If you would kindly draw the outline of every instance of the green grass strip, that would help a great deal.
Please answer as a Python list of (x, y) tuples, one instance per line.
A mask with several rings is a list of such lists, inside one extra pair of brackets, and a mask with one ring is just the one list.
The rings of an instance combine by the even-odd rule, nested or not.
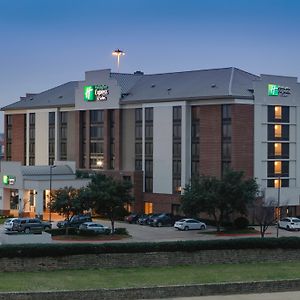
[(278, 263), (237, 264), (223, 264), (190, 266), (160, 267), (122, 268), (96, 270), (92, 269), (88, 270), (65, 270), (42, 272), (10, 272), (0, 273), (0, 292), (17, 291), (36, 291), (71, 290), (81, 290), (103, 288), (144, 287), (163, 285), (199, 284), (206, 283), (233, 282), (239, 282), (271, 280), (295, 279), (300, 278), (300, 262), (290, 262)]

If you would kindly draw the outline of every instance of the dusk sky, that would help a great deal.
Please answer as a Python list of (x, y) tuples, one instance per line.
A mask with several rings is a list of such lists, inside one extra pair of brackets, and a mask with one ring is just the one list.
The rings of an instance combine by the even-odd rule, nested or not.
[[(127, 53), (121, 59), (120, 72), (129, 73), (140, 70), (147, 74), (191, 70), (230, 67), (236, 67), (255, 74), (268, 74), (294, 76), (300, 78), (300, 1), (294, 0), (134, 0), (0, 0), (0, 103), (1, 107), (19, 100), (27, 92), (39, 92), (73, 80), (84, 80), (84, 71), (108, 68), (117, 71), (116, 58), (111, 55), (112, 50), (119, 48)], [(0, 132), (3, 131), (3, 113), (0, 115)]]

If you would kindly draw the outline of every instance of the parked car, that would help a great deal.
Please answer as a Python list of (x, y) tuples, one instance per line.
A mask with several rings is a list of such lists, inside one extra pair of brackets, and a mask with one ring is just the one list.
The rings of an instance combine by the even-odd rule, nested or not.
[(151, 213), (153, 214), (149, 214), (148, 218), (146, 220), (146, 225), (151, 225), (153, 222), (154, 218), (158, 217), (161, 213)]
[(176, 222), (175, 221), (174, 228), (175, 228), (179, 230), (186, 230), (184, 231), (197, 229), (201, 230), (206, 229), (206, 224), (198, 220), (190, 218), (185, 218), (180, 220)]
[(102, 233), (109, 234), (111, 232), (110, 228), (101, 224), (93, 222), (85, 222), (79, 226), (79, 231), (91, 231), (95, 233)]
[(19, 218), (9, 218), (4, 222), (4, 226), (5, 230), (10, 231), (12, 230), (14, 221), (18, 219)]
[(52, 228), (52, 224), (48, 222), (42, 221), (40, 219), (36, 218), (19, 218), (15, 220), (14, 219), (13, 224), (12, 231), (15, 231), (29, 233), (33, 232), (36, 233), (40, 233), (44, 230), (49, 230)]
[(125, 221), (131, 224), (136, 223), (137, 223), (137, 221), (140, 215), (136, 213), (133, 213), (129, 214), (129, 215), (125, 217)]
[(75, 215), (70, 218), (70, 220), (66, 220), (57, 222), (57, 227), (60, 228), (66, 228), (68, 225), (68, 227), (79, 228), (80, 225), (86, 222), (92, 222), (92, 218), (90, 214), (84, 214), (82, 215)]
[(141, 214), (138, 219), (137, 222), (137, 224), (143, 225), (147, 224), (147, 221), (151, 215), (152, 214)]
[(279, 228), (283, 228), (287, 230), (300, 230), (300, 220), (299, 218), (291, 217), (287, 217), (281, 220), (280, 220), (278, 224)]
[(160, 227), (165, 226), (173, 226), (174, 222), (174, 217), (172, 214), (168, 213), (162, 213), (157, 216), (151, 217), (149, 221), (149, 225), (152, 226)]

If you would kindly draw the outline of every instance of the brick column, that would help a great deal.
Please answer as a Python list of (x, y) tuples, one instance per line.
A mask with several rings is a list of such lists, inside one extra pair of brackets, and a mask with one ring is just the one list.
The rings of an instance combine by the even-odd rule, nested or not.
[(23, 165), (25, 164), (24, 160), (25, 150), (25, 141), (26, 137), (24, 133), (25, 126), (25, 118), (26, 120), (25, 114), (14, 114), (16, 115), (12, 115), (12, 144), (11, 149), (12, 157), (11, 161), (20, 161)]
[(81, 144), (82, 146), (82, 121), (80, 117), (80, 111), (75, 111), (75, 125), (74, 123), (75, 128), (73, 132), (74, 132), (74, 144), (75, 150), (74, 148), (74, 153), (76, 164), (76, 168), (80, 168), (81, 166), (81, 158), (83, 154)]
[(254, 171), (253, 167), (254, 163), (254, 105), (236, 104), (232, 106), (232, 168), (235, 170), (244, 172), (246, 177), (249, 178), (253, 177)]
[(199, 115), (200, 119), (200, 156), (199, 163), (200, 167), (199, 174), (201, 175), (221, 177), (221, 113), (221, 105), (207, 105), (205, 106), (200, 106), (200, 111)]
[(91, 168), (90, 167), (90, 111), (87, 110), (85, 115), (86, 119), (85, 120), (86, 126), (85, 130), (86, 130), (85, 134), (86, 138), (86, 143), (85, 154), (86, 152), (85, 163), (84, 168), (87, 169)]

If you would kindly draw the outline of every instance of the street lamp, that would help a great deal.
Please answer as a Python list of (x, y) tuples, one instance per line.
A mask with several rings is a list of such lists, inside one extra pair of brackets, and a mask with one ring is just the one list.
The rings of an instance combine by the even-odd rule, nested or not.
[(56, 165), (50, 165), (50, 178), (49, 182), (50, 180), (49, 184), (50, 182), (49, 187), (50, 191), (49, 198), (49, 221), (51, 224), (51, 210), (52, 198), (51, 194), (52, 184), (52, 169), (56, 167)]
[(125, 52), (119, 49), (117, 49), (113, 51), (112, 54), (113, 56), (117, 56), (117, 62), (118, 70), (119, 72), (120, 57), (120, 56), (124, 56), (125, 54)]
[(278, 184), (277, 189), (278, 187), (278, 197), (277, 201), (278, 199), (277, 206), (277, 239), (279, 236), (279, 229), (280, 213), (280, 195), (281, 183), (281, 179), (279, 175), (277, 183)]

